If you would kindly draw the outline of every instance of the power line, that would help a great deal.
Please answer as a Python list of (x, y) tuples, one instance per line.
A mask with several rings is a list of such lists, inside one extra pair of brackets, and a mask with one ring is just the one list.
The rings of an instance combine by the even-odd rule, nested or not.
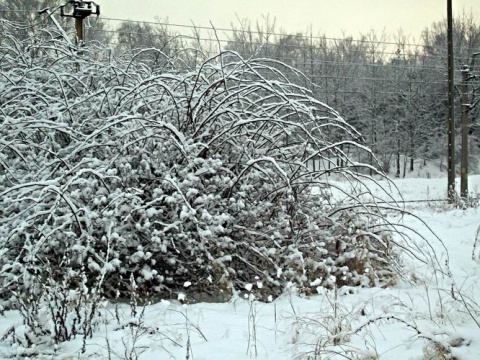
[[(300, 33), (291, 34), (287, 33), (280, 33), (272, 32), (267, 35), (270, 36), (275, 36), (286, 37), (290, 36), (294, 38), (310, 39), (323, 40), (335, 42), (345, 42), (345, 41), (369, 44), (384, 45), (390, 45), (413, 48), (421, 48), (430, 47), (430, 45), (415, 43), (417, 44), (403, 42), (379, 41), (371, 39), (365, 39), (359, 40), (352, 37), (341, 38), (337, 38), (322, 36), (317, 36), (307, 35)], [(130, 23), (147, 24), (166, 27), (171, 27), (188, 28), (194, 30), (208, 30), (212, 31), (214, 30), (219, 31), (248, 34), (265, 35), (266, 32), (261, 32), (250, 29), (245, 30), (241, 29), (233, 29), (210, 27), (193, 25), (175, 24), (163, 22), (142, 21), (103, 17), (102, 20)], [(473, 49), (468, 49), (472, 52), (478, 52), (480, 49)], [(391, 55), (397, 55), (396, 51), (395, 53), (388, 53)], [(263, 42), (256, 42), (256, 44), (263, 44)], [(285, 47), (290, 45), (281, 45)], [(365, 49), (361, 49), (361, 51), (365, 51)]]
[[(333, 49), (326, 54), (320, 54), (320, 56), (333, 57), (352, 56), (356, 53), (360, 53), (365, 61), (361, 62), (342, 61), (337, 59), (331, 60), (322, 59), (318, 60), (316, 59), (319, 49), (314, 46), (290, 44), (266, 43), (250, 42), (246, 44), (241, 41), (223, 40), (199, 37), (177, 34), (165, 34), (166, 40), (164, 46), (173, 41), (185, 39), (196, 42), (200, 41), (215, 44), (219, 42), (224, 43), (232, 47), (245, 45), (251, 48), (250, 53), (244, 54), (247, 58), (258, 52), (258, 56), (275, 56), (284, 61), (289, 61), (298, 67), (303, 65), (305, 71), (308, 75), (308, 67), (329, 66), (329, 70), (345, 67), (380, 69), (394, 68), (398, 68), (409, 72), (418, 69), (422, 71), (427, 69), (445, 71), (443, 66), (433, 65), (426, 65), (423, 63), (409, 63), (405, 59), (405, 54), (381, 51), (379, 55), (388, 55), (392, 56), (391, 60), (388, 64), (369, 62), (368, 58), (369, 54), (368, 49), (356, 49), (345, 54), (337, 52)], [(397, 79), (390, 77), (366, 77), (362, 78), (350, 76), (324, 76), (311, 74), (314, 76), (320, 76), (321, 79), (354, 80), (362, 79), (364, 80), (375, 81), (429, 85), (438, 84), (444, 85), (443, 81), (428, 82), (409, 79)], [(120, 35), (124, 34), (131, 35), (137, 35), (143, 38), (149, 38), (158, 37), (158, 34), (140, 32), (122, 31), (121, 29), (111, 30), (89, 28), (88, 32)], [(296, 56), (285, 56), (285, 54), (268, 54), (268, 49), (273, 47), (273, 51), (279, 48), (290, 50), (300, 50), (305, 52)], [(171, 26), (180, 26), (193, 29), (201, 28), (210, 30), (213, 28), (197, 27), (193, 25), (185, 25), (171, 24), (156, 22), (142, 22), (129, 20), (125, 20), (126, 22), (143, 23), (149, 23), (166, 27)], [(121, 21), (125, 21), (122, 19), (118, 19), (106, 18), (106, 20)], [(441, 57), (441, 55), (427, 55), (428, 59), (436, 56)], [(377, 42), (377, 44), (393, 44), (388, 42)], [(222, 30), (237, 31), (230, 29), (219, 29)], [(264, 51), (258, 51), (263, 46)], [(345, 40), (331, 38), (331, 40)], [(392, 62), (398, 58), (398, 62)], [(259, 32), (252, 31), (254, 34)]]
[[(257, 31), (250, 29), (246, 30), (240, 29), (234, 29), (200, 26), (194, 25), (190, 25), (166, 23), (150, 21), (127, 20), (123, 19), (116, 18), (102, 17), (103, 20), (112, 21), (136, 23), (145, 24), (185, 28), (205, 30), (212, 30), (230, 32), (236, 32), (260, 35), (264, 35), (266, 33), (270, 36), (291, 36), (304, 38), (309, 39), (333, 41), (344, 41), (346, 40), (354, 42), (363, 43), (375, 43), (389, 45), (399, 45), (399, 42), (376, 41), (372, 41), (368, 39), (364, 39), (360, 40), (351, 38), (350, 37), (344, 38), (337, 38), (322, 36), (305, 35), (301, 33), (290, 34), (286, 33), (268, 32), (263, 32)], [(409, 43), (403, 43), (400, 45), (412, 47), (416, 46), (426, 46), (424, 45)]]
[[(277, 43), (253, 41), (238, 39), (223, 39), (199, 37), (193, 35), (189, 35), (176, 33), (168, 34), (165, 30), (163, 35), (171, 38), (195, 40), (196, 41), (205, 41), (218, 43), (235, 44), (257, 47), (266, 47), (283, 48), (293, 50), (313, 50), (319, 51), (326, 50), (315, 45)], [(357, 48), (350, 51), (343, 52), (349, 55), (359, 54), (366, 55), (378, 55), (379, 58), (388, 57), (402, 61), (414, 60), (416, 58), (421, 58), (426, 57), (429, 59), (444, 58), (444, 54), (432, 54), (408, 52), (404, 52), (380, 50), (374, 52), (364, 48), (359, 49)], [(104, 29), (100, 30), (92, 29), (91, 31), (103, 32), (113, 34), (140, 35), (143, 37), (152, 38), (158, 37), (159, 34), (145, 32), (129, 31), (118, 29), (112, 30), (108, 30)], [(343, 53), (334, 53), (334, 47), (330, 47), (327, 55), (338, 55)], [(166, 23), (157, 23), (149, 22), (156, 25), (165, 26), (164, 30), (170, 25)], [(475, 48), (465, 49), (466, 52), (471, 53), (478, 52)], [(374, 44), (381, 45), (387, 45), (392, 43), (379, 41)], [(464, 56), (457, 56), (456, 60), (465, 60)], [(195, 29), (195, 26), (181, 25), (184, 27)], [(129, 19), (124, 22), (132, 22)]]
[(28, 13), (26, 12), (33, 13), (38, 13), (38, 10), (14, 10), (4, 9), (0, 9), (0, 14), (1, 12), (6, 13)]
[[(351, 37), (341, 38), (335, 38), (323, 36), (319, 36), (305, 35), (300, 33), (294, 34), (271, 32), (268, 36), (292, 37), (312, 40), (313, 39), (334, 42), (346, 42), (369, 44), (379, 46), (381, 45), (392, 46), (412, 47), (416, 49), (429, 47), (429, 45), (416, 44), (410, 43), (403, 43), (384, 41), (369, 39), (356, 40)], [(191, 25), (174, 24), (163, 22), (142, 21), (103, 17), (102, 20), (130, 23), (149, 24), (157, 26), (186, 28), (193, 30), (213, 30), (236, 33), (264, 35), (264, 33), (250, 29), (235, 29), (219, 28)], [(269, 46), (287, 48), (299, 50), (310, 50), (312, 47), (319, 50), (317, 44), (306, 45), (288, 44), (268, 43), (255, 41), (247, 43), (251, 46)], [(227, 39), (221, 39), (199, 38), (194, 36), (182, 34), (172, 35), (172, 37), (203, 41), (212, 41), (230, 44), (242, 44), (243, 40), (233, 40), (227, 37)], [(374, 52), (381, 57), (397, 58), (399, 55), (404, 57), (410, 55), (415, 56), (411, 53), (402, 53), (379, 50)], [(100, 30), (106, 33), (121, 34), (140, 35), (148, 37), (153, 37), (157, 35), (138, 32), (124, 31), (118, 30)], [(374, 54), (366, 48), (361, 49), (355, 49), (346, 53), (351, 55), (356, 53), (367, 54)], [(4, 12), (37, 12), (37, 10), (4, 10)], [(428, 58), (443, 58), (442, 54), (428, 54)], [(466, 52), (472, 53), (480, 51), (472, 48)], [(462, 57), (457, 55), (456, 60), (466, 60)]]
[[(251, 55), (261, 48), (285, 48), (291, 50), (311, 50), (312, 48), (305, 46), (288, 45), (273, 43), (245, 43), (237, 41), (198, 37), (180, 34), (172, 35), (166, 34), (164, 43), (169, 43), (175, 40), (190, 40), (196, 42), (200, 41), (215, 44), (221, 43), (232, 46), (237, 45), (244, 45), (251, 48)], [(391, 63), (397, 59), (399, 54), (395, 52), (382, 52), (380, 55), (378, 52), (378, 61), (389, 60), (388, 66), (402, 68), (417, 68), (426, 69), (445, 70), (446, 67), (426, 65), (419, 63), (413, 63), (405, 65)], [(158, 38), (161, 36), (157, 34), (116, 30), (101, 30), (90, 28), (89, 32), (106, 33), (120, 35), (137, 35), (143, 38)], [(425, 55), (426, 60), (444, 59), (443, 55)], [(365, 60), (371, 55), (361, 50), (357, 50), (346, 54), (347, 55), (361, 54), (366, 55)], [(368, 65), (374, 67), (385, 67), (386, 63), (369, 63)], [(466, 59), (459, 56), (455, 58), (460, 62)], [(301, 59), (300, 57), (290, 58), (281, 55), (285, 59)], [(326, 57), (330, 57), (338, 55), (330, 52)], [(339, 63), (338, 60), (327, 60), (332, 63)], [(409, 62), (401, 58), (397, 62)], [(264, 56), (274, 56), (277, 54), (271, 53)], [(320, 50), (317, 48), (313, 48), (316, 51)], [(350, 63), (341, 62), (347, 64), (352, 64)], [(150, 45), (155, 47), (155, 44)], [(368, 63), (361, 63), (365, 65)]]
[[(316, 36), (300, 33), (269, 32), (267, 31), (263, 32), (254, 30), (250, 28), (246, 29), (230, 28), (220, 28), (208, 26), (178, 24), (158, 21), (145, 21), (125, 19), (105, 17), (100, 18), (107, 21), (130, 23), (145, 24), (167, 27), (188, 28), (186, 29), (197, 30), (221, 31), (233, 33), (237, 33), (274, 36), (283, 37), (289, 37), (313, 40), (318, 40), (343, 43), (346, 42), (366, 44), (386, 45), (413, 48), (422, 48), (429, 47), (430, 45), (418, 43), (397, 42), (376, 40), (367, 38), (365, 34), (363, 39), (354, 39), (351, 35), (344, 38), (339, 38), (315, 35)], [(2, 10), (0, 8), (0, 12), (21, 13), (31, 12), (36, 14), (39, 10), (8, 10), (10, 9)], [(469, 49), (473, 52), (479, 52), (480, 49)], [(397, 53), (387, 53), (390, 55), (397, 55)], [(263, 42), (257, 42), (256, 45), (263, 44)], [(281, 45), (284, 46), (291, 46), (289, 45)]]

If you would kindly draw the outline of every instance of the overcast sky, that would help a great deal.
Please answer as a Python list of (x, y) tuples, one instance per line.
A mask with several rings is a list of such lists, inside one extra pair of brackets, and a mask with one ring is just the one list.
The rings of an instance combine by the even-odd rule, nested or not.
[[(227, 27), (236, 22), (236, 17), (250, 19), (254, 21), (265, 15), (276, 18), (277, 30), (282, 29), (289, 33), (305, 32), (308, 26), (312, 25), (314, 34), (321, 33), (331, 37), (339, 36), (343, 33), (354, 36), (374, 30), (380, 33), (384, 28), (388, 34), (395, 34), (400, 27), (404, 33), (418, 39), (422, 30), (433, 22), (446, 18), (447, 0), (96, 0), (102, 7), (103, 17), (137, 20), (153, 20), (157, 16), (163, 19), (168, 18), (171, 24), (182, 24), (189, 25), (192, 21), (198, 26), (210, 26), (209, 20), (218, 28)], [(464, 11), (473, 14), (480, 22), (480, 0), (453, 0), (454, 12), (459, 15)]]

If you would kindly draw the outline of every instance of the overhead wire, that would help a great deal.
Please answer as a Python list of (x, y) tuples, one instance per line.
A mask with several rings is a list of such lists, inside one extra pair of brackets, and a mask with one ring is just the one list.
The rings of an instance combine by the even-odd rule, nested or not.
[(2, 9), (0, 7), (0, 14), (1, 12), (6, 13), (25, 13), (30, 12), (28, 13), (33, 13), (37, 12), (38, 14), (38, 10), (18, 10)]
[[(285, 56), (284, 54), (280, 54), (282, 61), (295, 61), (299, 64), (308, 65), (331, 65), (339, 67), (354, 67), (385, 68), (386, 65), (389, 69), (396, 68), (408, 71), (419, 70), (423, 71), (428, 70), (433, 70), (446, 71), (446, 63), (444, 66), (434, 65), (428, 65), (420, 63), (408, 63), (408, 60), (398, 59), (389, 59), (393, 60), (387, 64), (380, 62), (371, 62), (365, 61), (361, 62), (341, 61), (337, 59), (333, 60), (312, 60), (312, 53), (302, 58), (290, 56)], [(159, 38), (163, 35), (138, 32), (134, 32), (118, 30), (100, 30), (92, 28), (88, 30), (93, 33), (103, 33), (121, 35), (135, 35), (142, 36), (142, 39), (149, 38)], [(161, 45), (163, 46), (175, 39), (181, 40), (184, 39), (192, 40), (196, 42), (201, 41), (205, 43), (215, 44), (218, 43), (218, 39), (208, 38), (199, 38), (186, 35), (177, 35), (165, 34), (166, 41)], [(260, 46), (264, 46), (266, 51), (257, 54), (265, 56), (274, 56), (274, 53), (267, 54), (268, 47), (284, 47), (283, 45), (275, 44), (271, 44), (249, 43), (247, 47), (258, 45), (258, 48), (251, 48), (249, 53), (242, 54), (248, 57), (256, 53)], [(244, 43), (233, 41), (220, 41), (230, 45), (231, 50), (238, 51), (242, 49), (235, 49), (235, 45), (241, 45)], [(296, 50), (310, 50), (310, 47), (292, 46), (291, 49)], [(395, 53), (385, 53), (388, 55), (398, 55)], [(337, 55), (332, 53), (330, 57)], [(353, 54), (349, 52), (346, 56)]]
[[(250, 28), (251, 24), (249, 21), (248, 25), (248, 29), (243, 28), (226, 28), (211, 26), (204, 26), (193, 23), (190, 25), (165, 22), (159, 21), (137, 20), (106, 17), (102, 16), (101, 19), (107, 21), (155, 25), (170, 27), (186, 28), (200, 30), (212, 30), (237, 33), (243, 33), (259, 35), (278, 36), (291, 36), (299, 38), (314, 40), (323, 40), (339, 42), (344, 42), (346, 41), (356, 43), (391, 45), (405, 47), (427, 47), (428, 45), (417, 43), (397, 41), (397, 42), (382, 40), (377, 40), (368, 38), (368, 34), (361, 34), (362, 39), (356, 39), (351, 36), (347, 36), (342, 38), (328, 37), (325, 35), (309, 35), (298, 32), (289, 34), (284, 32), (278, 32), (260, 31)], [(0, 12), (23, 13), (27, 12), (34, 13), (39, 11), (35, 9), (13, 10), (9, 9), (0, 9)]]
[[(351, 43), (370, 44), (373, 48), (377, 48), (382, 45), (409, 48), (426, 48), (428, 45), (418, 43), (396, 42), (367, 38), (364, 34), (362, 39), (355, 39), (351, 36), (340, 38), (304, 34), (300, 33), (290, 34), (283, 32), (263, 32), (249, 28), (248, 29), (236, 28), (220, 28), (208, 26), (178, 24), (159, 21), (145, 21), (115, 18), (105, 17), (101, 17), (101, 21), (110, 21), (127, 23), (146, 24), (165, 27), (183, 28), (193, 30), (197, 30), (222, 31), (228, 33), (238, 33), (258, 35), (264, 35), (282, 37), (289, 37), (313, 40), (318, 40), (343, 43), (347, 42)], [(203, 41), (213, 41), (225, 43), (243, 43), (239, 40), (225, 39), (197, 38), (190, 35), (181, 34), (177, 34), (177, 36)], [(283, 44), (268, 43), (269, 46), (297, 49), (303, 49), (310, 47), (306, 45)], [(105, 32), (114, 33), (135, 34), (149, 37), (154, 35), (146, 33), (134, 32), (127, 32), (118, 29), (114, 30), (101, 30)], [(379, 50), (374, 53), (385, 56), (409, 55), (404, 53), (399, 53), (395, 51), (389, 52)], [(24, 13), (25, 12), (39, 12), (33, 9), (31, 10), (0, 10), (0, 12)], [(249, 45), (256, 46), (260, 46), (265, 45), (265, 42), (254, 41), (249, 43)], [(349, 54), (360, 53), (365, 53), (365, 48), (350, 51)], [(429, 54), (430, 57), (443, 57), (443, 55)], [(473, 52), (480, 52), (480, 49), (469, 49)], [(459, 60), (464, 57), (456, 57)]]
[[(280, 43), (269, 43), (254, 41), (243, 41), (240, 39), (220, 39), (216, 38), (200, 37), (192, 35), (176, 33), (164, 34), (173, 38), (194, 40), (228, 44), (232, 45), (235, 44), (239, 45), (244, 44), (253, 47), (259, 47), (263, 46), (294, 50), (309, 50), (313, 48), (317, 51), (325, 49), (309, 45), (290, 44)], [(410, 58), (421, 57), (421, 55), (410, 53), (399, 53), (396, 51), (378, 51), (372, 52), (365, 49), (355, 49), (344, 53), (350, 55), (359, 54), (366, 55), (378, 55), (379, 59), (383, 58), (405, 60), (410, 57)], [(90, 31), (109, 33), (109, 34), (140, 35), (144, 38), (154, 38), (159, 36), (159, 34), (135, 31), (128, 31), (118, 28), (114, 30), (100, 29), (101, 30), (93, 29)], [(444, 54), (428, 54), (428, 59), (444, 59)], [(478, 52), (477, 49), (472, 48), (465, 51), (471, 53)], [(456, 56), (455, 60), (465, 60), (463, 56)], [(391, 44), (387, 42), (377, 42), (374, 44)], [(331, 49), (328, 55), (334, 55)], [(194, 26), (184, 26), (194, 29)], [(169, 24), (162, 24), (167, 26)]]
[[(191, 28), (203, 30), (213, 30), (229, 32), (241, 32), (251, 34), (262, 35), (266, 33), (250, 29), (247, 30), (231, 28), (220, 28), (209, 26), (201, 26), (193, 24), (192, 25), (178, 24), (171, 23), (158, 21), (144, 21), (124, 19), (104, 17), (102, 17), (103, 20), (112, 21), (146, 24), (176, 27), (183, 28)], [(338, 38), (315, 35), (305, 35), (301, 33), (290, 34), (274, 32), (268, 32), (268, 35), (277, 36), (282, 36), (289, 35), (302, 38), (319, 40), (338, 41), (345, 41), (347, 38)], [(360, 40), (348, 37), (347, 36), (348, 41), (356, 42), (361, 43), (372, 43), (370, 42), (380, 43), (388, 45), (398, 45), (398, 42), (378, 41), (372, 41), (369, 39), (362, 39)], [(403, 46), (420, 46), (419, 44), (409, 43), (402, 43)]]
[[(318, 53), (319, 49), (311, 45), (248, 42), (251, 52), (243, 55), (250, 56), (263, 46), (266, 50), (263, 56), (274, 55), (266, 53), (273, 47), (273, 51), (279, 48), (289, 51), (303, 51), (304, 59), (282, 54), (281, 61), (296, 61), (297, 65), (303, 65), (308, 75), (307, 67), (329, 66), (335, 68), (345, 67), (347, 71), (352, 70), (347, 68), (378, 68), (383, 69), (386, 65), (390, 68), (398, 68), (408, 72), (419, 69), (423, 71), (427, 70), (446, 71), (446, 66), (420, 64), (416, 63), (408, 64), (406, 58), (409, 54), (396, 52), (378, 51), (378, 56), (386, 57), (390, 56), (390, 63), (386, 64), (382, 62), (378, 63), (368, 61), (368, 51), (364, 48), (351, 50), (344, 53), (338, 51), (330, 50), (327, 56), (339, 56), (343, 55), (355, 58), (356, 53), (361, 54), (366, 61), (361, 62), (332, 60), (325, 59), (319, 60), (314, 59), (310, 56)], [(390, 77), (378, 76), (361, 77), (334, 75), (311, 74), (309, 78), (325, 80), (331, 79), (342, 80), (360, 80), (376, 82), (403, 83), (422, 85), (444, 85), (446, 81), (418, 81), (410, 79), (398, 79)], [(258, 35), (264, 33), (250, 29), (245, 30), (208, 27), (203, 26), (174, 24), (163, 22), (141, 21), (102, 17), (101, 20), (131, 23), (149, 24), (163, 27), (167, 32), (169, 27), (178, 27), (193, 30), (225, 31), (226, 32), (254, 34)], [(271, 32), (268, 36), (291, 36), (310, 40), (314, 39), (326, 41), (357, 43), (368, 43), (377, 48), (386, 45), (399, 45), (398, 43), (368, 39), (356, 40), (350, 37), (344, 38), (331, 38), (324, 36), (318, 36), (298, 34), (291, 34)], [(168, 41), (179, 39), (213, 44), (223, 43), (233, 47), (246, 44), (240, 40), (212, 38), (172, 33), (164, 36), (171, 37)], [(92, 33), (114, 34), (116, 36), (124, 34), (141, 36), (145, 38), (159, 37), (159, 34), (131, 31), (101, 29), (96, 29), (94, 25), (86, 29)], [(3, 10), (3, 12), (38, 12), (35, 10)], [(426, 45), (402, 43), (402, 46), (414, 46), (419, 49)], [(428, 54), (429, 58), (442, 57), (442, 55), (434, 55)], [(119, 45), (118, 41), (107, 43), (115, 46)], [(457, 56), (457, 60), (463, 58)], [(308, 52), (310, 57), (305, 56)]]

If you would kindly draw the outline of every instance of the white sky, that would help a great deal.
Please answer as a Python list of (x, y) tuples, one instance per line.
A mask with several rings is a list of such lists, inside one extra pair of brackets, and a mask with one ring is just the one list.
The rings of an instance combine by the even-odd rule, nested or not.
[[(433, 22), (446, 18), (447, 0), (95, 0), (101, 5), (103, 17), (152, 21), (157, 16), (163, 19), (168, 18), (171, 24), (179, 24), (190, 25), (192, 21), (199, 26), (209, 26), (211, 20), (216, 28), (230, 27), (231, 22), (236, 23), (236, 16), (253, 20), (261, 19), (263, 14), (276, 18), (277, 30), (282, 29), (290, 33), (305, 32), (308, 26), (312, 25), (314, 34), (320, 33), (330, 37), (340, 36), (344, 33), (355, 37), (361, 33), (366, 33), (373, 30), (379, 34), (383, 29), (388, 34), (395, 34), (401, 27), (405, 34), (418, 39), (422, 30)], [(454, 13), (459, 15), (464, 11), (472, 14), (480, 22), (480, 0), (453, 0)]]

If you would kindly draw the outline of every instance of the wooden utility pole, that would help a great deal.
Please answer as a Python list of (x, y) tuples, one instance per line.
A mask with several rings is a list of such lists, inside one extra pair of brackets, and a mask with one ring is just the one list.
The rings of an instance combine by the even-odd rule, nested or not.
[(468, 158), (469, 154), (468, 141), (469, 125), (468, 114), (470, 107), (469, 103), (468, 88), (468, 83), (470, 74), (470, 70), (468, 65), (464, 65), (462, 69), (461, 97), (461, 109), (462, 131), (461, 161), (461, 175), (460, 192), (460, 196), (465, 199), (468, 197), (468, 173), (469, 169)]
[(76, 45), (79, 47), (83, 45), (84, 41), (84, 31), (83, 18), (75, 18), (76, 38)]
[(454, 106), (454, 67), (453, 44), (453, 21), (452, 0), (447, 0), (447, 25), (448, 57), (448, 102), (449, 112), (447, 129), (447, 140), (448, 148), (447, 161), (448, 183), (448, 197), (451, 202), (453, 202), (455, 198), (455, 157), (454, 153), (455, 147), (455, 129)]
[[(76, 37), (76, 44), (79, 49), (84, 43), (84, 19), (92, 15), (100, 16), (100, 6), (93, 1), (87, 0), (70, 0), (64, 5), (60, 7), (62, 17), (72, 17), (75, 19)], [(64, 8), (68, 5), (73, 5), (73, 14), (65, 14)], [(78, 53), (81, 53), (80, 49)]]

